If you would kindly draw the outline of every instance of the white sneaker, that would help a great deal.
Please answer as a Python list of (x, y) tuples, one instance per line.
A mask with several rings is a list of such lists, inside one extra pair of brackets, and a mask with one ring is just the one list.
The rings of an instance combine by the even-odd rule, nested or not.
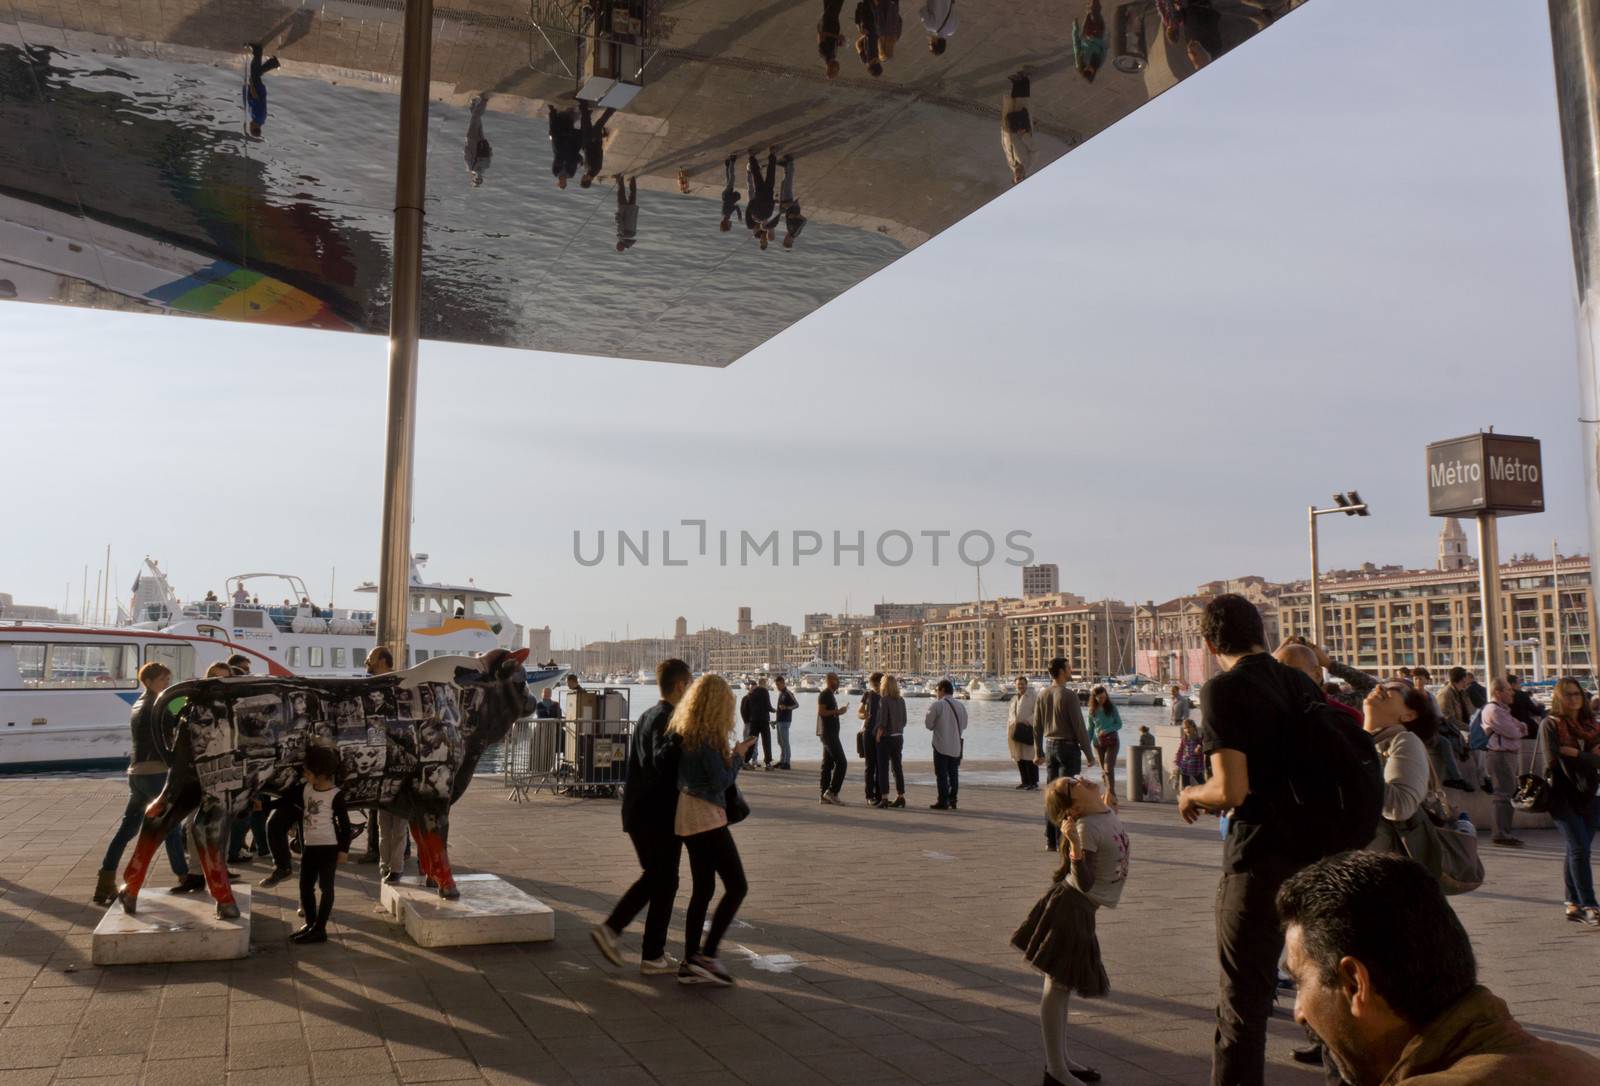
[(604, 922), (592, 926), (591, 931), (591, 936), (603, 955), (614, 965), (620, 967), (625, 966), (625, 960), (622, 954), (619, 936), (610, 929)]
[(640, 960), (640, 973), (645, 976), (668, 975), (677, 973), (680, 965), (680, 961), (668, 953), (663, 953), (659, 958), (651, 960)]

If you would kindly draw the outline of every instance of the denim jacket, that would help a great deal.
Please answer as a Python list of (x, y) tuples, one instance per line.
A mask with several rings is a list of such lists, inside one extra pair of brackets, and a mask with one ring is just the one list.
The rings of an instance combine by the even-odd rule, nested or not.
[(682, 749), (678, 765), (678, 790), (718, 805), (725, 803), (727, 788), (735, 783), (740, 767), (739, 759), (724, 759), (720, 744)]

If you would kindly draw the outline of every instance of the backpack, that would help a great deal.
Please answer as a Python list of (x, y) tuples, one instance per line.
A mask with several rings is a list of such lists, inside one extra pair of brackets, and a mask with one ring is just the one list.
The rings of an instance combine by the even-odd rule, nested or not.
[(1479, 709), (1474, 711), (1468, 727), (1468, 750), (1484, 751), (1488, 749), (1488, 734), (1484, 731), (1482, 722), (1483, 710)]
[(1368, 847), (1379, 829), (1384, 795), (1382, 764), (1371, 735), (1342, 712), (1332, 707), (1318, 690), (1296, 690), (1287, 675), (1279, 675), (1280, 691), (1290, 706), (1298, 706), (1283, 733), (1281, 780), (1263, 790), (1270, 804), (1270, 826), (1283, 855), (1310, 863), (1340, 852)]

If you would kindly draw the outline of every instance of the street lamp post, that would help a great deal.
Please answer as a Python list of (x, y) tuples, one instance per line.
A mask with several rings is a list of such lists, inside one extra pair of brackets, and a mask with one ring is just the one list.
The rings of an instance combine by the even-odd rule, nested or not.
[(1311, 593), (1313, 641), (1322, 645), (1326, 641), (1323, 630), (1319, 580), (1318, 517), (1338, 513), (1350, 516), (1369, 516), (1368, 505), (1362, 501), (1357, 490), (1333, 494), (1335, 506), (1326, 508), (1308, 507), (1311, 575), (1310, 579)]

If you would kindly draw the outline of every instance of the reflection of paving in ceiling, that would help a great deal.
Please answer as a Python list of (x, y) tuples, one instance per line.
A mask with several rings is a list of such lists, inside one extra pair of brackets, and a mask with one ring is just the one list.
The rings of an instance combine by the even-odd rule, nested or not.
[[(931, 56), (917, 18), (922, 0), (903, 0), (905, 33), (881, 80), (871, 78), (846, 42), (839, 79), (825, 80), (816, 40), (823, 0), (656, 0), (646, 22), (655, 51), (636, 98), (613, 120), (605, 168), (639, 175), (638, 245), (619, 254), (610, 177), (588, 189), (554, 186), (544, 104), (570, 105), (580, 70), (579, 38), (536, 34), (528, 14), (564, 11), (574, 0), (469, 0), (436, 9), (423, 335), (444, 340), (711, 364), (731, 361), (1010, 187), (999, 132), (1000, 96), (1019, 65), (1032, 70), (1035, 170), (1193, 70), (1191, 39), (1218, 55), (1298, 0), (1189, 0), (1190, 21), (1167, 43), (1154, 0), (1105, 5), (1108, 58), (1091, 84), (1074, 69), (1070, 21), (1091, 5), (1050, 0), (958, 0), (958, 26), (943, 56)], [(186, 0), (155, 6), (34, 1), (50, 11), (0, 11), (0, 283), (2, 296), (385, 332), (400, 0), (328, 0), (314, 8), (236, 0)], [(796, 156), (797, 197), (809, 221), (794, 248), (759, 250), (742, 224), (718, 231), (724, 155), (776, 141)], [(242, 88), (245, 37), (268, 37), (284, 66), (266, 76), (270, 106), (263, 139), (246, 138)], [(462, 156), (473, 93), (490, 92), (483, 130), (494, 150), (482, 186), (472, 186)], [(1143, 70), (1126, 74), (1111, 63), (1138, 43), (1115, 32), (1118, 18), (1146, 35)], [(691, 193), (677, 191), (678, 169), (689, 172)], [(841, 29), (853, 39), (849, 0)]]

